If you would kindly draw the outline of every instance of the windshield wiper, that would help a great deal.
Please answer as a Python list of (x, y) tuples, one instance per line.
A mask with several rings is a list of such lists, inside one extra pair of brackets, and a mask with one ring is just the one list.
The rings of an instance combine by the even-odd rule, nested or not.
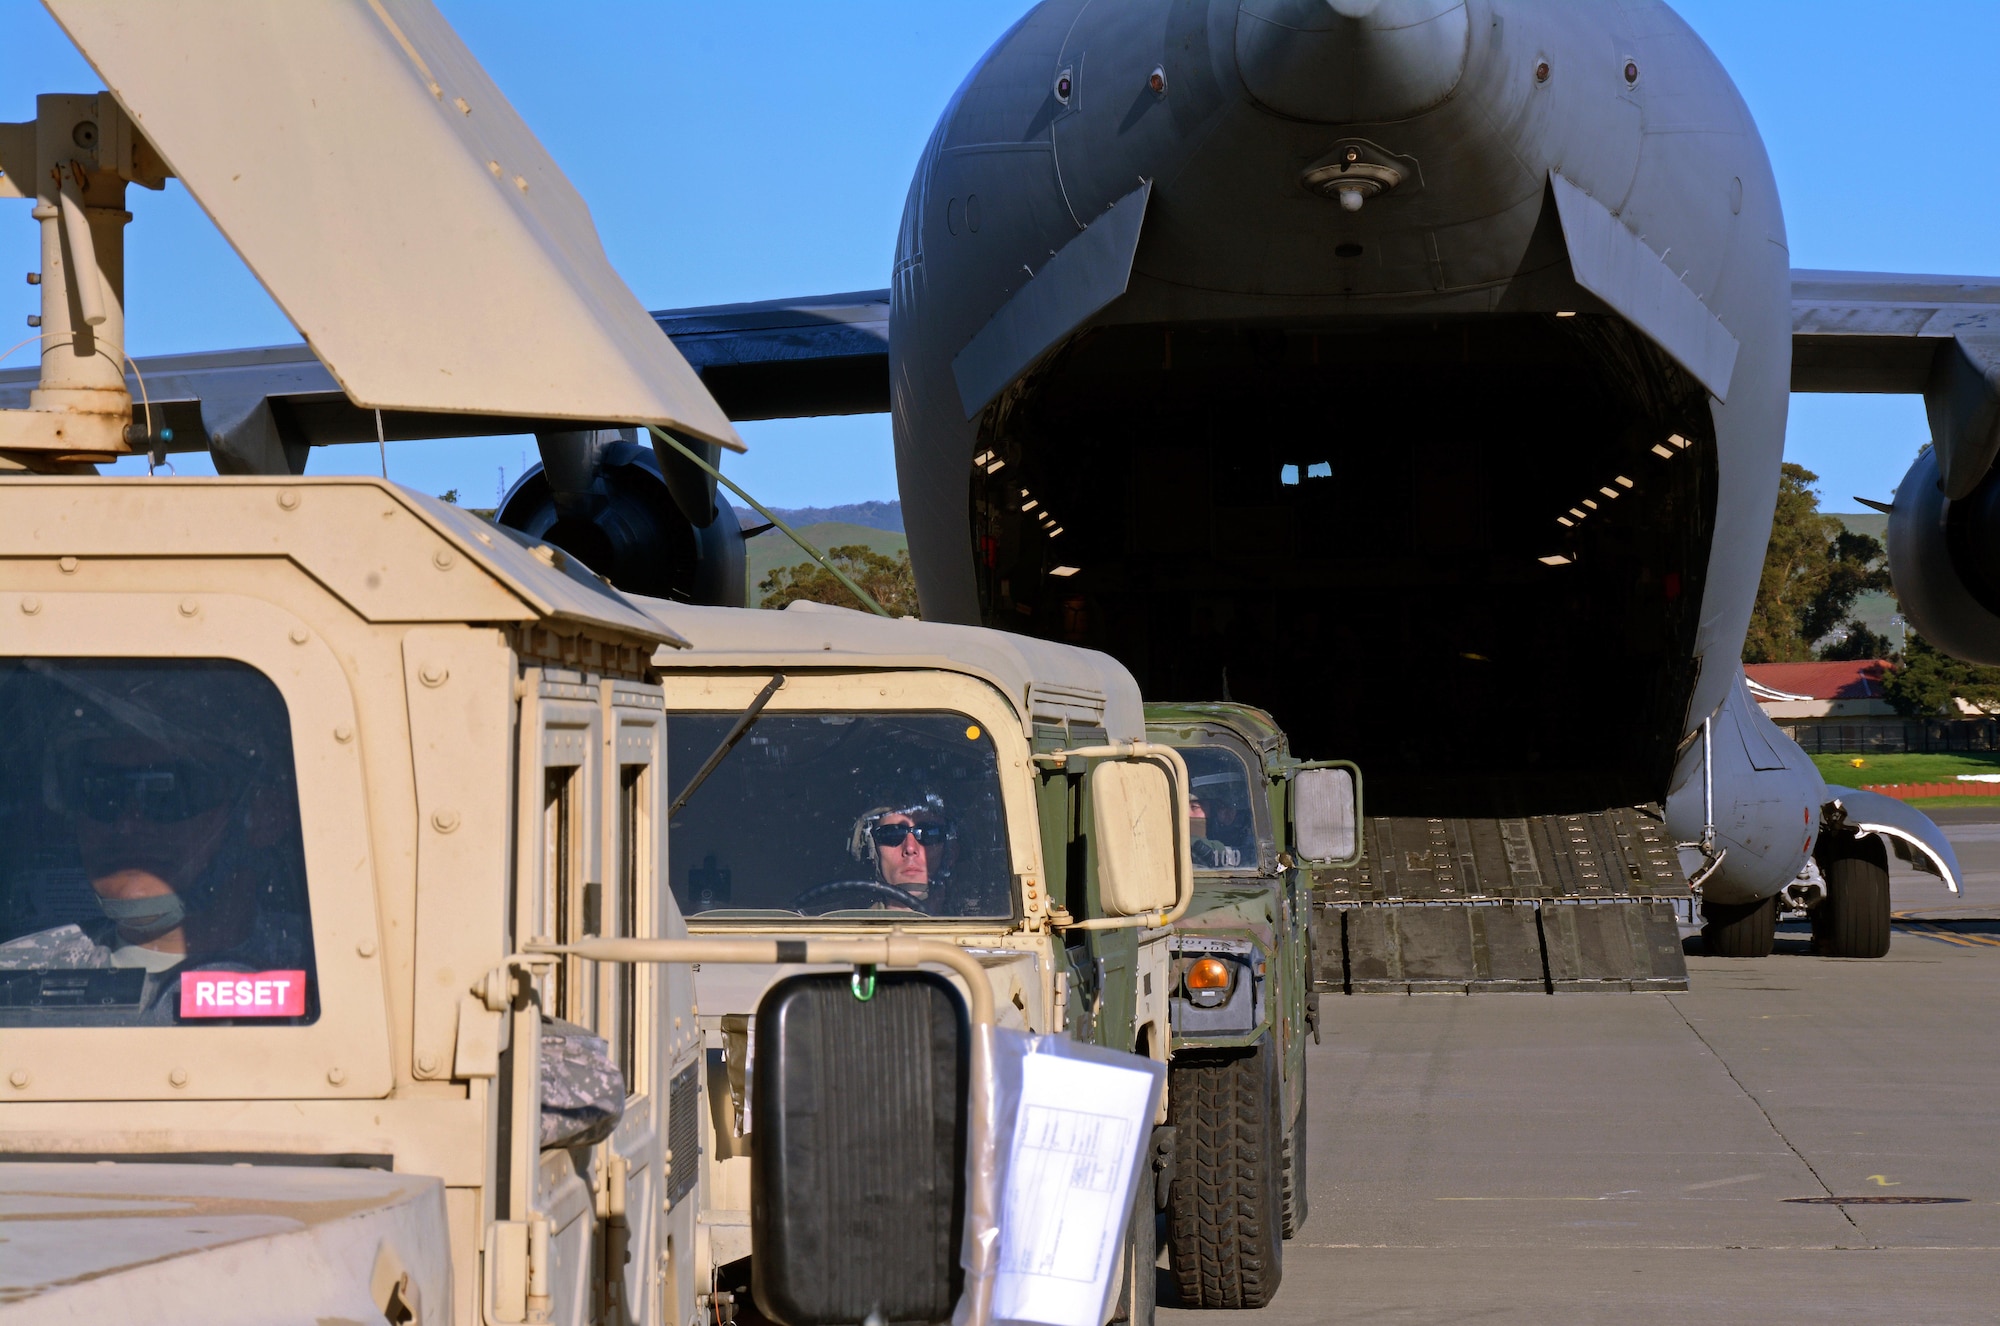
[(692, 796), (721, 763), (754, 723), (770, 700), (786, 681), (785, 675), (778, 672), (758, 694), (670, 806), (667, 817), (669, 821), (682, 810)]

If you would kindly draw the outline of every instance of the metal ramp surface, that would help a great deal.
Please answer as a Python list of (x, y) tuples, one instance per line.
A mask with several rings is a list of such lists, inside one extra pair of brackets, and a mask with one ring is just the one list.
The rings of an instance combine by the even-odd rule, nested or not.
[(1332, 993), (1639, 991), (1685, 990), (1689, 981), (1673, 902), (1692, 898), (1658, 807), (1617, 808), (1595, 813), (1510, 819), (1371, 818), (1367, 823), (1364, 859), (1355, 867), (1314, 872), (1314, 989)]

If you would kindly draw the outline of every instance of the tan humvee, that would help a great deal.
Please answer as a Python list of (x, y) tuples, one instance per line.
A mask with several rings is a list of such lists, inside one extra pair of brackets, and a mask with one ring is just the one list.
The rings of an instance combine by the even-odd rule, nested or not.
[[(1186, 841), (1178, 842), (1174, 873), (1135, 879), (1099, 818), (1118, 781), (1165, 826), (1185, 824), (1186, 771), (1175, 753), (1148, 745), (1138, 686), (1124, 667), (1102, 653), (989, 630), (881, 617), (799, 601), (781, 613), (697, 607), (640, 598), (634, 600), (692, 647), (659, 651), (675, 802), (669, 849), (673, 892), (694, 936), (907, 932), (947, 940), (975, 953), (988, 975), (1001, 1026), (1057, 1033), (1166, 1061), (1170, 1046), (1168, 924), (1185, 907), (1193, 886)], [(749, 1015), (772, 982), (805, 967), (706, 966), (695, 975), (700, 1024), (711, 1049), (696, 1275), (730, 1283), (730, 1265), (750, 1253), (749, 1153), (744, 1106)], [(896, 848), (915, 858), (914, 832), (932, 827), (925, 897), (889, 880)], [(1133, 1221), (1141, 1301), (1126, 1312), (1149, 1317), (1154, 1222)], [(684, 785), (734, 733), (737, 740), (690, 798)], [(1137, 1201), (1152, 1209), (1150, 1174)], [(869, 840), (903, 834), (894, 847)], [(761, 701), (749, 728), (736, 726)]]
[[(0, 1153), (0, 1193), (11, 1209), (0, 1314), (103, 1320), (523, 1320), (689, 1321), (700, 1046), (686, 969), (638, 966), (542, 970), (547, 1011), (596, 1030), (632, 1090), (607, 1141), (564, 1150), (515, 1147), (507, 1077), (510, 992), (486, 978), (524, 938), (682, 933), (657, 865), (665, 796), (663, 694), (649, 661), (672, 633), (552, 549), (530, 548), (472, 516), (375, 480), (126, 480), (91, 478), (0, 482), (0, 927), (0, 1033)], [(179, 966), (157, 973), (99, 909), (106, 890), (149, 870), (208, 902), (187, 908)], [(513, 1229), (528, 1210), (547, 1216), (548, 1247), (528, 1285)], [(206, 862), (164, 861), (192, 836), (209, 844)], [(153, 847), (106, 844), (113, 830), (152, 836)], [(99, 965), (64, 965), (96, 935)]]
[[(1184, 824), (1186, 780), (1177, 760), (1149, 751), (1131, 678), (1101, 656), (991, 633), (806, 610), (777, 614), (633, 604), (571, 561), (437, 502), (373, 480), (36, 478), (0, 483), (0, 1160), (10, 1253), (0, 1270), (0, 1320), (728, 1321), (734, 1305), (720, 1271), (748, 1253), (740, 1042), (744, 1015), (777, 971), (519, 957), (528, 948), (687, 934), (669, 884), (692, 879), (668, 832), (671, 763), (684, 783), (722, 714), (732, 722), (781, 668), (787, 679), (685, 809), (675, 833), (729, 833), (709, 814), (747, 770), (768, 778), (746, 755), (792, 720), (858, 731), (880, 713), (986, 751), (934, 804), (812, 806), (807, 785), (771, 787), (794, 810), (842, 820), (843, 849), (895, 836), (900, 809), (955, 811), (958, 859), (937, 880), (982, 886), (955, 914), (934, 916), (877, 895), (862, 906), (743, 917), (702, 898), (700, 930), (720, 936), (921, 936), (964, 951), (987, 977), (1001, 1022), (1165, 1056), (1165, 924), (1187, 900), (1186, 842), (1158, 854), (1159, 826)], [(588, 1085), (600, 1068), (620, 1087), (608, 1110)]]

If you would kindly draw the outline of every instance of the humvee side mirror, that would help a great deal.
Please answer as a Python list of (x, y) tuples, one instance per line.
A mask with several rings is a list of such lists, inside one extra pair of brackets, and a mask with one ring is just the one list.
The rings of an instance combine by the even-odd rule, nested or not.
[(1134, 916), (1167, 911), (1175, 905), (1179, 893), (1178, 840), (1173, 813), (1178, 803), (1166, 769), (1148, 760), (1109, 760), (1093, 766), (1088, 777), (1092, 814), (1092, 838), (1096, 847), (1101, 907), (1109, 916)]
[(1319, 767), (1299, 770), (1292, 778), (1290, 793), (1295, 846), (1300, 859), (1317, 865), (1353, 865), (1360, 856), (1358, 782), (1352, 769), (1345, 767)]

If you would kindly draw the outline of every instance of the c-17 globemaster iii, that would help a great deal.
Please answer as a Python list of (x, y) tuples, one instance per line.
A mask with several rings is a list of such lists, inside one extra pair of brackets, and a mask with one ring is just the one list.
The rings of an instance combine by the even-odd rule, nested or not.
[[(1790, 390), (1922, 392), (1936, 443), (1897, 491), (1888, 549), (1900, 600), (1925, 636), (1966, 657), (2000, 658), (2000, 579), (1992, 572), (2000, 397), (1994, 279), (1792, 271), (1774, 174), (1750, 114), (1719, 60), (1660, 0), (1045, 0), (1011, 27), (963, 80), (916, 165), (887, 290), (655, 314), (737, 418), (888, 409), (924, 615), (1100, 646), (1129, 664), (1149, 697), (1232, 696), (1270, 710), (1303, 754), (1337, 750), (1367, 768), (1382, 849), (1329, 897), (1348, 932), (1412, 939), (1361, 956), (1411, 985), (1488, 983), (1476, 915), (1404, 904), (1505, 899), (1528, 927), (1548, 904), (1591, 903), (1561, 916), (1640, 954), (1695, 885), (1712, 953), (1767, 953), (1780, 908), (1807, 910), (1823, 952), (1869, 957), (1887, 947), (1887, 849), (1957, 885), (1952, 848), (1923, 815), (1875, 794), (1831, 787), (1749, 699), (1738, 663), (1771, 522)], [(675, 462), (598, 464), (573, 439), (546, 434), (547, 470), (513, 513), (615, 566), (673, 566), (695, 592), (706, 529), (733, 516), (673, 500)], [(242, 463), (228, 398), (267, 400), (298, 443), (359, 438), (362, 418), (320, 410), (329, 386), (303, 347), (167, 362), (185, 410), (213, 426), (218, 463)], [(1593, 968), (1581, 939), (1579, 979), (1656, 988), (1686, 979), (1673, 949)], [(1435, 970), (1404, 970), (1419, 950), (1450, 954)]]

